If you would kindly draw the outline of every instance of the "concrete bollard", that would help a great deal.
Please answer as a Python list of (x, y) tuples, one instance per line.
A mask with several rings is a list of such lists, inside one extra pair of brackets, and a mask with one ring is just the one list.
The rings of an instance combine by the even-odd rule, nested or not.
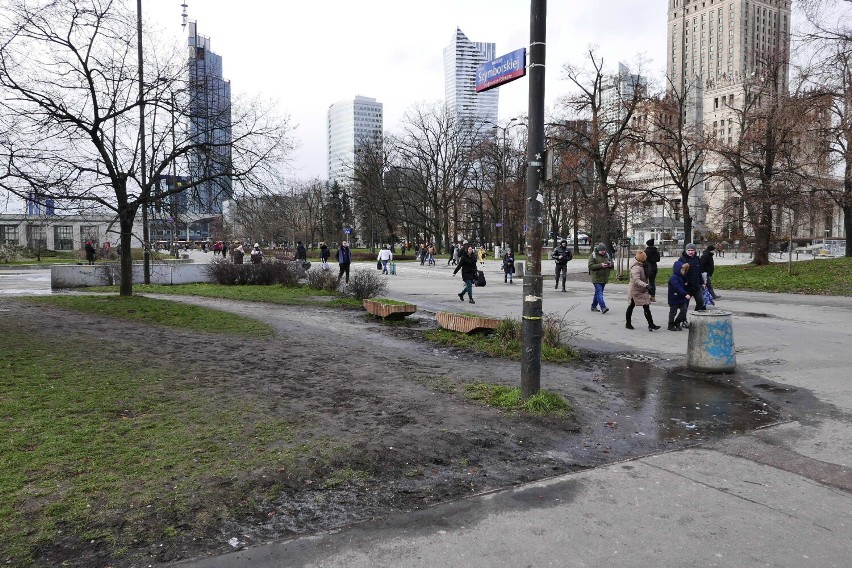
[(735, 350), (731, 317), (731, 313), (718, 309), (710, 308), (705, 311), (694, 311), (689, 314), (690, 323), (688, 341), (687, 365), (689, 369), (702, 372), (716, 373), (733, 372), (736, 366)]
[(521, 261), (519, 261), (515, 263), (515, 274), (514, 276), (519, 278), (523, 278), (524, 274), (524, 263)]

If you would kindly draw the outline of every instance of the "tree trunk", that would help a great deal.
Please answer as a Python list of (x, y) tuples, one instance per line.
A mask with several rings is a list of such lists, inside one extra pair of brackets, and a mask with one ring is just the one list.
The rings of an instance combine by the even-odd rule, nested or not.
[(765, 202), (758, 207), (760, 207), (758, 216), (760, 220), (754, 227), (755, 244), (754, 255), (752, 262), (757, 265), (765, 265), (769, 264), (769, 248), (772, 230), (772, 213), (771, 206)]
[(845, 205), (842, 207), (844, 220), (844, 229), (846, 242), (845, 249), (845, 257), (852, 257), (852, 205)]
[(121, 275), (119, 295), (123, 296), (132, 296), (133, 284), (133, 264), (131, 251), (133, 220), (135, 216), (125, 209), (119, 211), (119, 221), (121, 233), (119, 247)]

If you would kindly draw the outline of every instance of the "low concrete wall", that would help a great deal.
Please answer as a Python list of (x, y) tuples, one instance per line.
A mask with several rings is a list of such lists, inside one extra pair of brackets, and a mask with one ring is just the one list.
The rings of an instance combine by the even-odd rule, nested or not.
[[(120, 265), (116, 263), (103, 263), (94, 265), (55, 265), (51, 267), (51, 289), (64, 289), (91, 286), (117, 285), (121, 282)], [(211, 282), (207, 264), (194, 264), (175, 262), (167, 263), (151, 263), (151, 284), (183, 284), (201, 282)], [(132, 276), (134, 284), (144, 284), (144, 265), (134, 263)]]

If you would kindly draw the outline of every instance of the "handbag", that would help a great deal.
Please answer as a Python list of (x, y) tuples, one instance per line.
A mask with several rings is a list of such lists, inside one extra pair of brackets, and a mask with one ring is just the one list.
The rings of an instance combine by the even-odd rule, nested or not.
[(705, 306), (710, 306), (715, 305), (714, 301), (710, 292), (707, 288), (703, 288), (703, 299)]
[(378, 260), (377, 263), (377, 268), (378, 270), (382, 270), (382, 264), (381, 260)]

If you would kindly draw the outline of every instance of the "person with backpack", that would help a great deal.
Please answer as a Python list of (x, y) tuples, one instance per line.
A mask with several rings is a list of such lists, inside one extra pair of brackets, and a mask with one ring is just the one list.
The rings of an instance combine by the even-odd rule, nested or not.
[(453, 273), (454, 277), (461, 269), (463, 279), (466, 287), (458, 294), (460, 300), (464, 302), (464, 295), (467, 294), (469, 298), (469, 303), (474, 304), (475, 302), (472, 296), (472, 290), (478, 275), (477, 259), (476, 254), (472, 246), (468, 245), (466, 251), (460, 256), (458, 264)]
[(553, 250), (550, 257), (556, 261), (555, 270), (555, 289), (559, 288), (560, 275), (561, 273), (562, 285), (562, 291), (566, 293), (567, 263), (573, 259), (573, 254), (568, 247), (567, 239), (560, 242), (560, 245)]

